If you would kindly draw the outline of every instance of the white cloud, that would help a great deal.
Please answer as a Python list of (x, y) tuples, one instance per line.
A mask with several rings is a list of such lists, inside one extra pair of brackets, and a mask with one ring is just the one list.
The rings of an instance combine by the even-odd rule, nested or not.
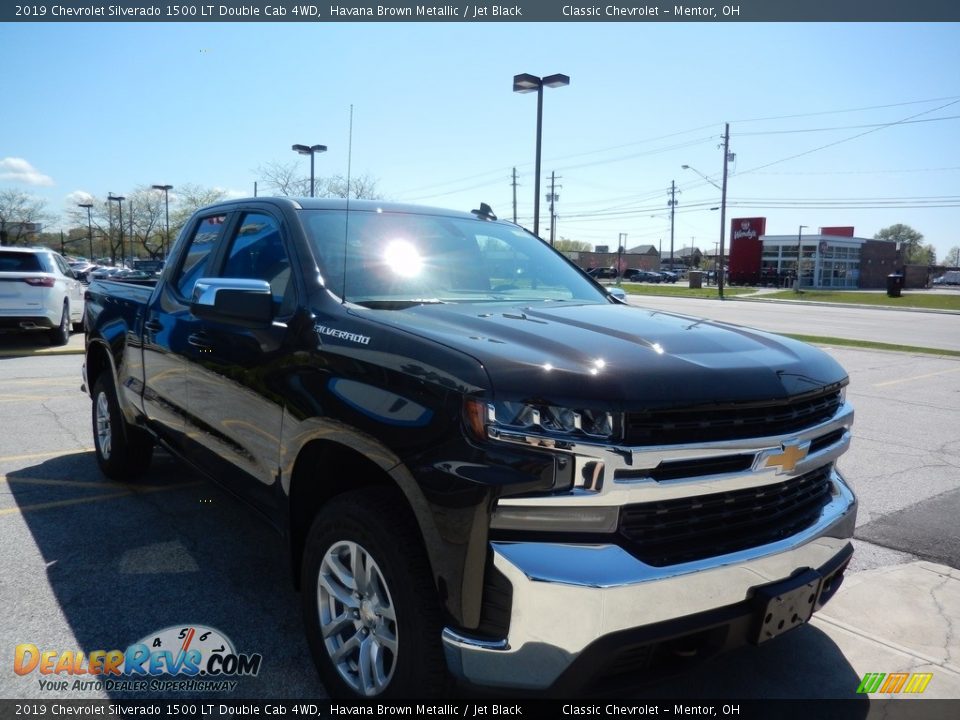
[(67, 195), (65, 199), (65, 204), (71, 208), (83, 203), (91, 203), (96, 204), (96, 199), (91, 193), (80, 190), (75, 190)]
[(27, 161), (21, 158), (6, 157), (0, 160), (0, 180), (5, 180), (24, 183), (29, 185), (46, 186), (51, 186), (55, 184), (52, 178), (39, 172)]

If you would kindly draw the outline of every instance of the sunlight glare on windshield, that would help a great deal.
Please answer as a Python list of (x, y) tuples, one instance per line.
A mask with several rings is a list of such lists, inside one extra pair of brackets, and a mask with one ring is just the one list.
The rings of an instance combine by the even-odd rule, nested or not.
[(398, 239), (389, 242), (384, 251), (384, 261), (391, 270), (402, 277), (409, 278), (418, 276), (422, 272), (423, 261), (416, 247), (406, 240)]

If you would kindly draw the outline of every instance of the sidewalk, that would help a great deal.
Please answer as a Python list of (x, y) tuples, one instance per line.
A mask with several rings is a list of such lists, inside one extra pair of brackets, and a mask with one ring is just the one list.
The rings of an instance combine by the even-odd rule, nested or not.
[[(905, 564), (873, 569), (847, 576), (838, 592), (811, 621), (811, 625), (826, 634), (837, 647), (843, 658), (861, 679), (869, 673), (932, 673), (932, 678), (922, 694), (923, 699), (960, 699), (960, 570), (922, 560)], [(870, 698), (891, 696), (874, 694)]]

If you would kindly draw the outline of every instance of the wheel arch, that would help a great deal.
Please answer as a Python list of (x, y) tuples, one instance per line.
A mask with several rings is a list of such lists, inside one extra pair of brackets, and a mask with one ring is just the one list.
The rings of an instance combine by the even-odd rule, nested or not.
[[(300, 568), (303, 560), (304, 546), (312, 521), (323, 505), (337, 496), (371, 486), (380, 486), (387, 492), (394, 492), (398, 499), (397, 512), (408, 512), (414, 521), (431, 567), (431, 573), (442, 604), (446, 603), (446, 581), (442, 568), (445, 564), (440, 556), (441, 539), (429, 506), (412, 475), (401, 463), (388, 461), (387, 454), (375, 459), (353, 447), (328, 439), (313, 439), (306, 443), (298, 454), (289, 478), (288, 500), (289, 514), (289, 543), (291, 567), (295, 585), (300, 590)], [(324, 468), (322, 481), (317, 475), (317, 468)]]

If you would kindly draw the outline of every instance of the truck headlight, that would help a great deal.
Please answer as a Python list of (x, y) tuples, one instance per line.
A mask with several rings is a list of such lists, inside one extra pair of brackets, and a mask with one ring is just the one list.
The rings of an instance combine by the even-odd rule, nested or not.
[(614, 414), (603, 410), (564, 407), (537, 403), (510, 401), (486, 402), (476, 398), (467, 398), (465, 402), (465, 415), (469, 426), (479, 438), (487, 435), (481, 429), (488, 429), (497, 432), (525, 434), (532, 437), (574, 441), (578, 439), (601, 441), (612, 441), (619, 430)]

